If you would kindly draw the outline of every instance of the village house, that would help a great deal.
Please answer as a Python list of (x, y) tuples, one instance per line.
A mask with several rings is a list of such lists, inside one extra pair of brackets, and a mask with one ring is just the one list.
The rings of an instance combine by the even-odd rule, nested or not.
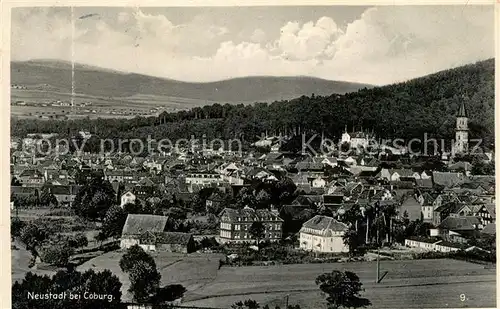
[(312, 181), (312, 187), (315, 188), (324, 188), (326, 184), (326, 180), (319, 176)]
[(455, 217), (451, 217), (451, 216), (444, 219), (438, 226), (439, 234), (443, 239), (448, 241), (462, 243), (466, 243), (471, 237), (475, 237), (479, 236), (479, 232), (483, 227), (479, 218), (473, 216)]
[(305, 250), (324, 253), (329, 253), (348, 252), (349, 248), (344, 243), (342, 237), (348, 229), (347, 225), (338, 221), (331, 217), (316, 215), (316, 216), (304, 223), (299, 232), (300, 236), (299, 240), (300, 244), (300, 248)]
[(483, 226), (486, 226), (487, 224), (494, 223), (496, 219), (496, 213), (495, 204), (482, 204), (484, 205), (479, 205), (477, 210), (474, 211), (473, 215), (479, 218), (480, 218), (481, 222)]
[(379, 177), (383, 179), (385, 179), (389, 181), (400, 181), (410, 179), (420, 179), (420, 175), (408, 169), (382, 169), (380, 172)]
[(197, 185), (198, 188), (203, 188), (207, 187), (220, 186), (223, 182), (222, 175), (214, 172), (196, 172), (194, 173), (190, 173), (186, 175), (185, 179), (185, 183), (187, 184), (189, 192), (195, 192), (193, 185)]
[(434, 184), (436, 184), (442, 186), (446, 188), (451, 188), (455, 186), (463, 184), (466, 180), (466, 176), (462, 173), (446, 172), (436, 172), (436, 171), (432, 173), (432, 177)]
[(434, 208), (433, 204), (434, 198), (428, 193), (426, 192), (418, 196), (418, 202), (420, 203), (421, 207), (422, 218), (424, 222), (433, 222), (434, 212)]
[(464, 245), (445, 241), (439, 238), (433, 237), (429, 238), (419, 237), (410, 237), (405, 240), (405, 246), (412, 248), (418, 248), (424, 251), (434, 251), (446, 253), (459, 251), (460, 249), (464, 249), (465, 247)]
[(28, 198), (32, 196), (38, 196), (39, 194), (39, 189), (35, 187), (12, 186), (11, 186), (10, 188), (11, 194), (11, 198), (15, 198), (14, 199), (18, 198), (22, 199), (23, 198)]
[(22, 186), (24, 186), (41, 187), (44, 183), (45, 182), (44, 175), (36, 169), (26, 169), (18, 175), (17, 179), (21, 182)]
[(136, 199), (136, 195), (131, 191), (127, 191), (121, 196), (121, 200), (120, 207), (124, 208), (124, 205), (131, 203), (131, 204), (135, 203)]
[(225, 208), (220, 215), (220, 231), (219, 240), (221, 243), (236, 242), (253, 242), (254, 240), (249, 232), (252, 223), (257, 222), (262, 222), (265, 228), (265, 233), (264, 240), (277, 241), (282, 238), (282, 228), (283, 220), (275, 213), (266, 209), (261, 209), (255, 210), (249, 207), (245, 207), (242, 209)]
[(53, 194), (57, 201), (59, 206), (71, 206), (75, 199), (77, 194), (81, 187), (82, 186), (70, 185), (66, 186), (62, 185), (61, 186), (57, 185), (55, 186), (50, 186), (49, 189), (52, 194)]
[(322, 164), (327, 165), (331, 167), (336, 167), (338, 165), (337, 158), (333, 157), (324, 157), (321, 162)]
[(139, 245), (144, 251), (161, 251), (166, 252), (189, 253), (193, 252), (195, 249), (193, 236), (191, 234), (174, 232), (164, 232), (165, 228), (168, 221), (168, 217), (164, 216), (141, 214), (129, 214), (123, 227), (120, 245), (120, 249), (127, 249), (135, 245)]
[(122, 230), (122, 234), (120, 246), (123, 249), (127, 249), (132, 246), (136, 244), (140, 244), (139, 238), (144, 232), (148, 231), (152, 233), (160, 232), (164, 232), (169, 217), (163, 216), (152, 215), (144, 214), (129, 214), (124, 225)]

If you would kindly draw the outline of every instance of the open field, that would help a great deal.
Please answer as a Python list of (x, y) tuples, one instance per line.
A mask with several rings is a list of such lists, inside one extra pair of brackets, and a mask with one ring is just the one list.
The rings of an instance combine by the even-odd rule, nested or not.
[[(454, 308), (477, 307), (495, 307), (496, 278), (494, 269), (487, 269), (482, 265), (455, 260), (442, 259), (436, 260), (405, 260), (381, 262), (381, 273), (388, 272), (380, 284), (375, 284), (376, 262), (329, 263), (274, 266), (225, 267), (218, 270), (220, 255), (214, 254), (198, 254), (152, 253), (162, 276), (161, 285), (178, 283), (184, 285), (188, 291), (185, 296), (183, 305), (191, 305), (224, 308), (228, 308), (236, 301), (252, 298), (263, 304), (284, 306), (284, 298), (289, 294), (291, 304), (299, 304), (303, 308), (319, 309), (325, 308), (324, 299), (314, 281), (319, 274), (335, 269), (353, 271), (361, 278), (365, 289), (363, 296), (371, 300), (373, 304), (372, 308)], [(124, 301), (130, 301), (131, 297), (127, 292), (129, 285), (128, 276), (119, 269), (119, 262), (123, 251), (112, 251), (90, 260), (76, 268), (81, 271), (92, 268), (96, 270), (110, 269), (123, 282), (122, 291)], [(23, 278), (28, 269), (29, 252), (22, 248), (12, 251), (12, 269), (13, 281)], [(53, 271), (34, 269), (34, 273), (53, 275)], [(466, 300), (461, 302), (460, 294), (465, 294)]]
[[(317, 275), (334, 269), (354, 271), (361, 279), (365, 288), (364, 296), (371, 300), (374, 308), (414, 308), (431, 307), (436, 308), (495, 307), (495, 270), (485, 269), (484, 266), (455, 260), (409, 260), (407, 261), (383, 261), (380, 272), (389, 271), (381, 283), (375, 285), (375, 262), (365, 262), (325, 264), (310, 264), (261, 267), (224, 267), (218, 272), (217, 277), (211, 284), (195, 291), (188, 292), (185, 298), (185, 304), (226, 308), (236, 301), (251, 298), (263, 304), (284, 306), (285, 295), (290, 293), (290, 304), (300, 304), (302, 308), (327, 308), (314, 281)], [(459, 299), (463, 292), (468, 300), (463, 302)]]
[[(11, 102), (23, 102), (29, 105), (11, 105), (11, 114), (18, 117), (29, 118), (64, 114), (71, 118), (85, 117), (94, 118), (99, 117), (103, 118), (110, 117), (115, 117), (128, 118), (138, 116), (152, 116), (156, 114), (150, 110), (157, 107), (161, 111), (174, 112), (199, 106), (210, 105), (216, 103), (215, 101), (196, 99), (173, 97), (173, 96), (137, 94), (129, 96), (117, 97), (110, 97), (81, 94), (74, 94), (61, 92), (42, 90), (22, 90), (12, 89), (11, 94)], [(60, 100), (67, 103), (71, 102), (72, 97), (76, 107), (64, 106), (51, 106), (51, 103)], [(78, 105), (85, 102), (92, 102), (91, 106), (80, 106)], [(230, 102), (233, 103), (242, 103), (246, 104), (251, 102)]]
[[(189, 255), (162, 252), (164, 253), (150, 253), (155, 259), (158, 270), (162, 276), (161, 285), (176, 284), (178, 283), (183, 285), (189, 290), (196, 290), (202, 287), (216, 278), (219, 265), (219, 260), (222, 256), (215, 254), (198, 254), (194, 253)], [(101, 255), (88, 261), (77, 267), (78, 271), (85, 271), (89, 269), (100, 271), (107, 269), (111, 270), (119, 279), (122, 284), (122, 300), (131, 302), (131, 298), (127, 291), (130, 284), (128, 278), (128, 274), (122, 272), (119, 266), (119, 262), (124, 252), (122, 251), (113, 251)], [(36, 269), (32, 269), (28, 268), (29, 261), (31, 256), (22, 244), (16, 243), (17, 250), (12, 250), (12, 282), (19, 281), (23, 279), (26, 273), (30, 271), (39, 275), (47, 275), (51, 276), (55, 274), (56, 270)]]
[[(199, 254), (195, 253), (188, 255), (162, 252), (164, 253), (150, 253), (155, 259), (158, 270), (162, 276), (161, 285), (176, 284), (182, 284), (189, 290), (196, 290), (215, 279), (217, 275), (219, 264), (219, 260), (222, 256), (215, 254)], [(76, 269), (84, 271), (90, 268), (98, 270), (110, 269), (114, 274), (118, 276), (123, 285), (122, 288), (122, 300), (130, 302), (131, 298), (127, 292), (129, 285), (128, 274), (122, 272), (119, 266), (119, 261), (124, 252), (120, 251), (115, 251), (104, 254), (81, 265)]]

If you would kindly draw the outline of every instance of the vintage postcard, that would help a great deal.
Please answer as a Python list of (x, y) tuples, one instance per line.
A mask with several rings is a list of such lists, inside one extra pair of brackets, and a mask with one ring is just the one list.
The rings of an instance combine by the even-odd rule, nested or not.
[(445, 5), (392, 3), (275, 3), (223, 2), (120, 4), (11, 3), (3, 6), (3, 126), (10, 131), (4, 148), (10, 151), (4, 162), (4, 235), (10, 246), (3, 265), (7, 296), (15, 309), (111, 308), (314, 309), (358, 308), (496, 308), (495, 53), (495, 3), (466, 1)]

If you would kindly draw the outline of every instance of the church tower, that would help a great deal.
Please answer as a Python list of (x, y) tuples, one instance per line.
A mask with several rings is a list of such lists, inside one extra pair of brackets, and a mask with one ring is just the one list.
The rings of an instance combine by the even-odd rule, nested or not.
[(455, 138), (455, 153), (465, 154), (468, 150), (468, 119), (464, 103), (462, 103), (459, 110), (456, 121)]

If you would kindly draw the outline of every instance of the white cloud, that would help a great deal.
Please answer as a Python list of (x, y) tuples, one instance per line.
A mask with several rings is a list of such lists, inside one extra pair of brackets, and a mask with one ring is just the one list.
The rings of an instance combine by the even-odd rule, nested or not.
[(266, 34), (262, 29), (258, 28), (254, 30), (254, 31), (250, 37), (250, 40), (255, 43), (261, 43), (265, 42), (267, 38)]
[[(207, 16), (195, 16), (190, 22), (175, 24), (162, 14), (149, 14), (139, 10), (125, 10), (115, 15), (116, 23), (105, 20), (75, 20), (75, 61), (114, 69), (149, 74), (182, 80), (205, 81), (251, 75), (308, 75), (330, 79), (354, 81), (377, 84), (384, 84), (424, 75), (454, 66), (493, 57), (493, 8), (475, 7), (390, 7), (369, 8), (356, 20), (340, 28), (332, 18), (325, 16), (315, 21), (300, 22), (292, 21), (283, 24), (280, 29), (264, 29), (260, 27), (248, 32), (246, 38), (239, 37), (240, 32), (232, 32), (231, 25), (218, 25)], [(12, 39), (12, 58), (18, 60), (45, 58), (71, 59), (71, 23), (67, 11), (46, 9), (24, 10), (13, 10)], [(271, 37), (278, 37), (273, 42), (266, 41)]]
[(341, 32), (332, 18), (326, 17), (321, 17), (315, 24), (312, 22), (307, 22), (300, 27), (299, 22), (289, 22), (281, 28), (281, 35), (276, 44), (277, 48), (281, 50), (283, 56), (287, 58), (300, 60), (313, 59), (322, 56), (326, 51), (326, 49), (335, 38), (342, 33)]

